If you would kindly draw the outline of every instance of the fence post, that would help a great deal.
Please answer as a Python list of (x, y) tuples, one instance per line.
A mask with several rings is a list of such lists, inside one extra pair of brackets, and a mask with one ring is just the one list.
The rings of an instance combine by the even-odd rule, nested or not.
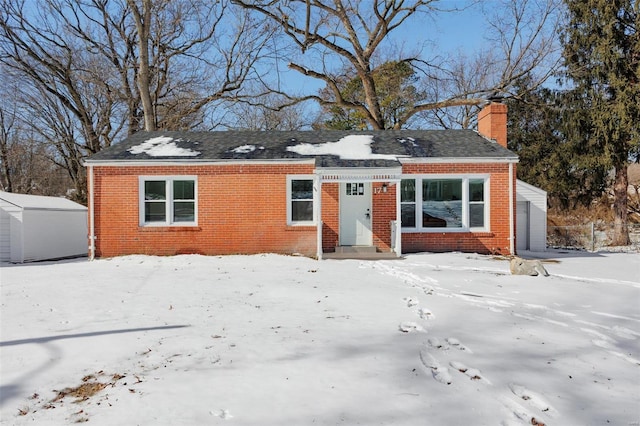
[(595, 229), (594, 222), (592, 222), (590, 223), (591, 227), (591, 238), (592, 252), (595, 252)]

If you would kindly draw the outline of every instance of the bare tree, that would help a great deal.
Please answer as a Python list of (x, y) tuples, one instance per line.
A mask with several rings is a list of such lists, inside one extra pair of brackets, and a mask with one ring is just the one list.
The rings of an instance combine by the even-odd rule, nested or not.
[[(37, 136), (23, 120), (17, 107), (15, 86), (8, 81), (7, 74), (2, 74), (2, 82), (8, 86), (2, 87), (2, 95), (5, 100), (4, 105), (0, 105), (0, 190), (21, 193), (47, 195), (66, 195), (69, 184), (69, 180), (63, 169), (55, 165), (47, 151), (47, 145), (42, 143)], [(8, 89), (12, 91), (13, 96), (7, 96)]]
[(202, 109), (213, 102), (223, 99), (237, 100), (242, 97), (240, 90), (248, 79), (255, 78), (255, 63), (260, 58), (264, 44), (269, 41), (272, 29), (254, 18), (250, 13), (229, 9), (227, 0), (213, 2), (204, 0), (155, 1), (143, 0), (140, 8), (135, 0), (127, 0), (136, 29), (139, 55), (137, 64), (138, 72), (136, 80), (144, 114), (145, 130), (184, 127), (181, 122), (189, 118), (197, 123)]
[(0, 188), (4, 191), (13, 192), (13, 188), (12, 179), (13, 181), (12, 165), (10, 159), (10, 155), (15, 123), (15, 112), (5, 110), (1, 104), (0, 107), (0, 161), (1, 165), (0, 174)]
[(282, 99), (274, 94), (270, 93), (263, 96), (259, 99), (253, 99), (249, 101), (238, 102), (227, 108), (228, 115), (224, 127), (236, 130), (252, 130), (259, 131), (282, 130), (301, 130), (310, 125), (309, 114), (305, 109), (303, 104), (299, 104), (291, 105), (285, 108), (280, 108)]
[(228, 1), (184, 0), (145, 0), (141, 2), (121, 0), (0, 0), (0, 64), (20, 78), (20, 101), (24, 103), (24, 113), (34, 114), (24, 123), (39, 123), (32, 129), (51, 146), (51, 159), (69, 172), (80, 201), (85, 193), (82, 159), (106, 147), (123, 134), (145, 129), (189, 129), (202, 124), (206, 108), (221, 99), (242, 97), (241, 88), (246, 81), (259, 78), (254, 66), (271, 33), (248, 12), (228, 9)]
[[(400, 57), (393, 60), (411, 63), (423, 76), (425, 98), (408, 109), (391, 124), (386, 122), (381, 107), (374, 77), (377, 68), (389, 59), (376, 64), (375, 59), (381, 57), (381, 50), (392, 34), (413, 16), (421, 13), (433, 15), (446, 9), (446, 2), (435, 0), (342, 1), (300, 0), (281, 1), (233, 0), (235, 4), (261, 14), (281, 27), (284, 35), (299, 49), (300, 56), (288, 64), (289, 68), (305, 76), (323, 81), (330, 96), (311, 94), (296, 96), (286, 93), (291, 102), (314, 100), (324, 107), (346, 108), (357, 111), (374, 129), (401, 128), (421, 112), (461, 106), (468, 108), (469, 113), (476, 111), (472, 107), (485, 103), (488, 94), (496, 93), (508, 93), (513, 82), (523, 75), (534, 71), (545, 63), (556, 47), (549, 39), (556, 36), (557, 0), (505, 0), (506, 14), (497, 17), (490, 23), (495, 33), (494, 46), (484, 64), (491, 72), (492, 78), (469, 84), (468, 75), (459, 73), (466, 70), (455, 63), (437, 62), (419, 57)], [(363, 101), (350, 100), (344, 96), (344, 68), (362, 82)], [(545, 72), (539, 76), (541, 83), (549, 74)]]

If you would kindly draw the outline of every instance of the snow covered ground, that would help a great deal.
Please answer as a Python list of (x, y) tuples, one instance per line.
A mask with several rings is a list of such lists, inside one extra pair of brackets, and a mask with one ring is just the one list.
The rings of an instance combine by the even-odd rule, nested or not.
[(59, 425), (85, 421), (93, 425), (500, 425), (640, 425), (640, 255), (629, 253), (547, 253), (559, 262), (545, 263), (551, 277), (511, 276), (507, 261), (486, 256), (463, 254), (417, 254), (395, 261), (322, 261), (273, 255), (215, 257), (191, 256), (162, 257), (131, 256), (90, 262), (85, 259), (21, 265), (4, 264), (0, 270), (1, 287), (0, 384), (0, 423), (4, 425)]

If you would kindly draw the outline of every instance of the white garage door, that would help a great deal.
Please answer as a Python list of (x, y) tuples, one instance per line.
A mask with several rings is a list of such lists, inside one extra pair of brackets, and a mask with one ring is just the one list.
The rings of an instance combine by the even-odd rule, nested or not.
[(516, 225), (517, 227), (516, 234), (516, 238), (517, 242), (516, 247), (517, 250), (528, 250), (530, 246), (530, 221), (529, 214), (530, 202), (525, 201), (523, 202), (517, 202), (517, 209), (516, 213), (517, 217)]

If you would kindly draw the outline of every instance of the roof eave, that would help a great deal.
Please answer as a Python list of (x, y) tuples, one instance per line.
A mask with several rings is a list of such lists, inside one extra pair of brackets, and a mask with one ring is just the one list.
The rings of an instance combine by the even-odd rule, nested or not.
[(204, 159), (199, 160), (191, 159), (156, 159), (116, 160), (112, 159), (106, 160), (87, 160), (83, 161), (83, 166), (108, 166), (113, 167), (142, 166), (151, 167), (156, 166), (195, 165), (199, 166), (218, 165), (252, 165), (271, 164), (284, 163), (288, 164), (292, 163), (301, 164), (315, 164), (315, 158), (282, 158), (280, 159)]
[(500, 163), (506, 164), (513, 163), (518, 163), (519, 161), (518, 157), (418, 157), (411, 158), (399, 158), (399, 161), (403, 164), (452, 164), (456, 163), (473, 164)]

